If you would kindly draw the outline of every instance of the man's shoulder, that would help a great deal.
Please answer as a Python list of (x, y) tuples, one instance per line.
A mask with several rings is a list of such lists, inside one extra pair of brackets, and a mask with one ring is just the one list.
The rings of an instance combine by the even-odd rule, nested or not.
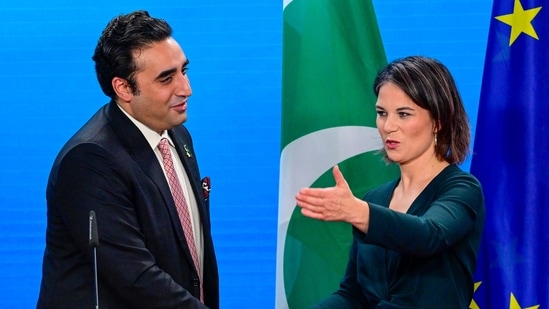
[(113, 137), (114, 133), (107, 117), (107, 104), (98, 109), (94, 115), (93, 115), (67, 140), (60, 150), (56, 159), (57, 161), (60, 160), (76, 148), (82, 147), (86, 145), (96, 145), (102, 147), (109, 147), (109, 143), (116, 139)]

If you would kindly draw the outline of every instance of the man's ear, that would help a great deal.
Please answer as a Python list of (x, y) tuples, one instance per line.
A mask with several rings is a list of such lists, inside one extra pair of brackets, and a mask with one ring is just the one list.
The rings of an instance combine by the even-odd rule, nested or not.
[(122, 101), (127, 102), (131, 101), (131, 100), (133, 96), (133, 92), (130, 86), (126, 80), (118, 77), (114, 77), (112, 81), (112, 86), (116, 94)]

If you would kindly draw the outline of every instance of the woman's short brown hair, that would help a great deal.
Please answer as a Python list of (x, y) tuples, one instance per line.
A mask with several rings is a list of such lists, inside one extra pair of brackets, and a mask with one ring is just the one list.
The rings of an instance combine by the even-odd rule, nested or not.
[(377, 98), (381, 86), (388, 82), (395, 84), (400, 88), (419, 106), (428, 110), (437, 127), (435, 151), (437, 157), (450, 163), (462, 163), (465, 159), (469, 152), (470, 138), (470, 130), (468, 118), (454, 80), (448, 69), (438, 60), (421, 56), (412, 56), (394, 60), (378, 73), (373, 86)]

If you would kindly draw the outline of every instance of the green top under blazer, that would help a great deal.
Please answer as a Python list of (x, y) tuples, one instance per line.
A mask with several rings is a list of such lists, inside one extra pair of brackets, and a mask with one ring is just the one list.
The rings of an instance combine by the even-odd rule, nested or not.
[(485, 216), (484, 199), (481, 186), (476, 178), (455, 165), (449, 165), (429, 183), (413, 203), (406, 214), (393, 211), (388, 208), (394, 190), (400, 179), (387, 183), (369, 192), (364, 199), (370, 206), (370, 218), (369, 229), (366, 234), (353, 228), (353, 240), (346, 272), (338, 291), (311, 308), (451, 308), (468, 308), (473, 294), (473, 277)]

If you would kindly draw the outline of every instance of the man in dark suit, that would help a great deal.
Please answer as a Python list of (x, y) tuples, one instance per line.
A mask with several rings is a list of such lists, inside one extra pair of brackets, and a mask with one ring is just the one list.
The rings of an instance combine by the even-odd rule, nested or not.
[[(209, 194), (209, 178), (201, 179), (190, 134), (182, 124), (187, 118), (187, 100), (192, 93), (187, 74), (188, 61), (183, 51), (172, 36), (172, 29), (164, 20), (150, 17), (146, 11), (138, 11), (112, 19), (101, 35), (93, 57), (99, 82), (105, 94), (111, 98), (111, 102), (102, 107), (62, 148), (52, 168), (47, 187), (47, 226), (42, 281), (37, 308), (91, 308), (96, 305), (93, 250), (89, 246), (88, 216), (93, 209), (96, 217), (99, 245), (96, 250), (100, 308), (219, 308), (218, 269), (210, 229)], [(171, 153), (172, 174), (159, 147), (160, 140), (165, 140), (167, 152)], [(190, 232), (185, 230), (182, 209), (186, 209)], [(176, 185), (183, 198), (173, 198)]]

